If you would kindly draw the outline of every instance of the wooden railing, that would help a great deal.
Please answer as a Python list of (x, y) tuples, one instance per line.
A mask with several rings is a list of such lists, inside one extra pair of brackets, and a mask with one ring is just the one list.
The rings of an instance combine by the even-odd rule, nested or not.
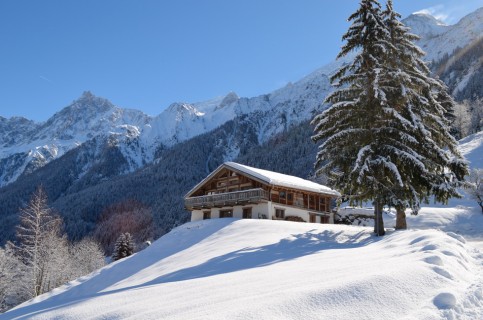
[(202, 196), (186, 198), (185, 201), (185, 208), (208, 208), (217, 206), (232, 205), (239, 204), (246, 202), (258, 202), (261, 200), (268, 200), (269, 196), (268, 192), (260, 188), (256, 189), (253, 189), (241, 191)]

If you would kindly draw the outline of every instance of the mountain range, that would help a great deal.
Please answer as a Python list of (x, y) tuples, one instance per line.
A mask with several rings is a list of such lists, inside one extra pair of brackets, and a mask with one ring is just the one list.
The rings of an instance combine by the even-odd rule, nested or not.
[[(307, 121), (325, 108), (324, 99), (331, 89), (329, 76), (349, 60), (349, 56), (317, 70), (300, 80), (270, 93), (251, 98), (239, 97), (235, 92), (205, 102), (193, 103), (178, 102), (172, 104), (157, 116), (151, 117), (138, 110), (120, 108), (107, 100), (87, 92), (42, 124), (18, 117), (7, 119), (0, 116), (0, 223), (0, 243), (13, 237), (13, 227), (17, 222), (18, 208), (25, 204), (33, 190), (40, 184), (45, 187), (52, 205), (63, 215), (69, 236), (74, 239), (79, 239), (94, 230), (99, 215), (106, 207), (126, 199), (134, 199), (151, 207), (160, 234), (187, 220), (187, 213), (183, 210), (182, 197), (187, 190), (223, 161), (234, 160), (251, 165), (305, 177), (313, 176), (312, 164), (315, 158), (316, 147), (309, 139), (312, 129)], [(466, 97), (467, 86), (474, 93), (474, 86), (470, 86), (481, 73), (481, 55), (474, 57), (467, 53), (481, 44), (483, 7), (461, 19), (457, 24), (449, 26), (428, 15), (415, 13), (403, 21), (416, 34), (420, 35), (419, 46), (428, 53), (426, 57), (433, 68), (448, 84), (455, 98)], [(457, 60), (464, 56), (471, 60), (467, 67), (454, 70)], [(476, 93), (479, 97), (483, 96), (481, 91)]]

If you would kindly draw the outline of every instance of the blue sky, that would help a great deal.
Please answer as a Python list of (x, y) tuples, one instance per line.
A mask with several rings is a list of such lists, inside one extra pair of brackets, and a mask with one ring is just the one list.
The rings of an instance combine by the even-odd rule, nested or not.
[[(177, 101), (193, 102), (206, 100), (233, 91), (240, 96), (250, 97), (269, 92), (298, 79), (333, 60), (340, 48), (342, 34), (349, 28), (346, 19), (358, 7), (358, 1), (352, 0), (171, 0), (86, 0), (80, 1), (58, 0), (1, 0), (0, 5), (0, 117), (22, 116), (38, 121), (44, 121), (77, 98), (86, 90), (108, 99), (118, 106), (139, 109), (150, 115), (157, 115), (171, 103)], [(483, 0), (394, 0), (395, 9), (405, 16), (418, 11), (428, 12), (452, 24), (468, 13), (483, 6)]]

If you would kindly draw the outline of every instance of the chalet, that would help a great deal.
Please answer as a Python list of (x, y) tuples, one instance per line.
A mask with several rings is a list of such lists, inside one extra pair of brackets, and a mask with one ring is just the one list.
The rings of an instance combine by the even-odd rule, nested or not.
[(287, 218), (296, 217), (300, 218), (307, 222), (318, 223), (333, 223), (333, 214), (331, 208), (331, 199), (340, 196), (338, 192), (327, 187), (307, 180), (296, 177), (256, 168), (232, 162), (227, 162), (221, 165), (185, 195), (185, 208), (191, 212), (191, 221), (206, 219), (230, 217), (253, 219), (268, 219), (283, 220)]

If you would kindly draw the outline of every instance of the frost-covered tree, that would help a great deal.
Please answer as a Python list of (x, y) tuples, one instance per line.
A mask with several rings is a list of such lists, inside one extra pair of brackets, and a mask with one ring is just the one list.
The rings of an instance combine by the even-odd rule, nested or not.
[(316, 164), (319, 174), (326, 173), (333, 185), (341, 191), (352, 203), (372, 200), (375, 208), (375, 225), (374, 230), (377, 235), (383, 235), (382, 206), (387, 205), (396, 207), (398, 214), (398, 228), (405, 228), (405, 210), (408, 206), (416, 213), (422, 201), (427, 201), (432, 194), (437, 201), (445, 202), (449, 197), (458, 195), (456, 188), (462, 185), (468, 168), (456, 148), (456, 142), (449, 132), (449, 124), (446, 117), (451, 114), (452, 101), (440, 82), (429, 77), (429, 71), (421, 58), (423, 52), (412, 43), (417, 37), (411, 34), (399, 21), (399, 15), (392, 10), (392, 2), (388, 1), (388, 8), (382, 13), (379, 2), (373, 0), (362, 0), (359, 9), (348, 19), (353, 23), (343, 38), (346, 42), (338, 56), (343, 57), (353, 50), (357, 54), (351, 63), (341, 68), (331, 79), (337, 89), (325, 99), (333, 106), (314, 118), (315, 130), (314, 141), (322, 141)]
[(456, 133), (455, 137), (461, 139), (467, 136), (470, 133), (471, 116), (467, 102), (463, 101), (464, 102), (455, 104), (454, 115), (455, 113), (455, 120), (453, 123), (453, 128)]
[(480, 207), (483, 214), (483, 169), (477, 168), (470, 171), (469, 179), (470, 185), (468, 189), (468, 192), (472, 199), (476, 201)]
[(127, 233), (122, 233), (118, 238), (115, 244), (114, 253), (113, 251), (112, 259), (115, 261), (129, 256), (133, 254), (134, 252), (134, 244), (131, 236), (130, 233), (126, 232)]
[(20, 224), (17, 228), (17, 244), (8, 242), (4, 249), (0, 248), (0, 310), (5, 310), (31, 298), (49, 291), (69, 281), (98, 269), (104, 265), (104, 258), (100, 245), (90, 239), (85, 239), (75, 244), (71, 245), (62, 230), (62, 219), (53, 213), (47, 202), (47, 196), (43, 188), (39, 186), (32, 196), (29, 203), (20, 211)]
[(31, 294), (33, 298), (44, 292), (48, 280), (49, 267), (52, 250), (59, 244), (55, 241), (59, 236), (61, 222), (60, 218), (53, 213), (47, 202), (47, 195), (41, 186), (36, 189), (27, 206), (21, 209), (20, 214), (20, 224), (17, 228), (17, 238), (19, 242), (18, 248), (22, 260), (29, 270), (29, 277)]
[(0, 248), (0, 313), (7, 309), (7, 300), (9, 289), (13, 282), (13, 271), (15, 267), (12, 262), (11, 257), (3, 248)]
[[(481, 97), (467, 102), (469, 105), (470, 115), (471, 113), (471, 119), (470, 130), (469, 134), (473, 134), (478, 132), (482, 130), (483, 128), (483, 97)], [(480, 82), (480, 86), (482, 82)]]
[(25, 272), (25, 267), (18, 257), (15, 253), (15, 248), (12, 243), (8, 242), (4, 248), (0, 248), (0, 313), (5, 311), (18, 304), (30, 298), (30, 292), (28, 292), (25, 280), (22, 276)]
[(66, 236), (61, 234), (60, 222), (57, 228), (49, 230), (43, 235), (39, 252), (40, 253), (37, 262), (37, 270), (36, 274), (38, 286), (38, 294), (44, 294), (72, 279), (69, 276), (70, 263), (69, 248), (69, 244)]
[(77, 278), (88, 274), (104, 266), (105, 264), (105, 258), (103, 254), (103, 251), (99, 243), (97, 243), (94, 239), (86, 238), (82, 240), (69, 246), (69, 270), (68, 274), (69, 280)]

